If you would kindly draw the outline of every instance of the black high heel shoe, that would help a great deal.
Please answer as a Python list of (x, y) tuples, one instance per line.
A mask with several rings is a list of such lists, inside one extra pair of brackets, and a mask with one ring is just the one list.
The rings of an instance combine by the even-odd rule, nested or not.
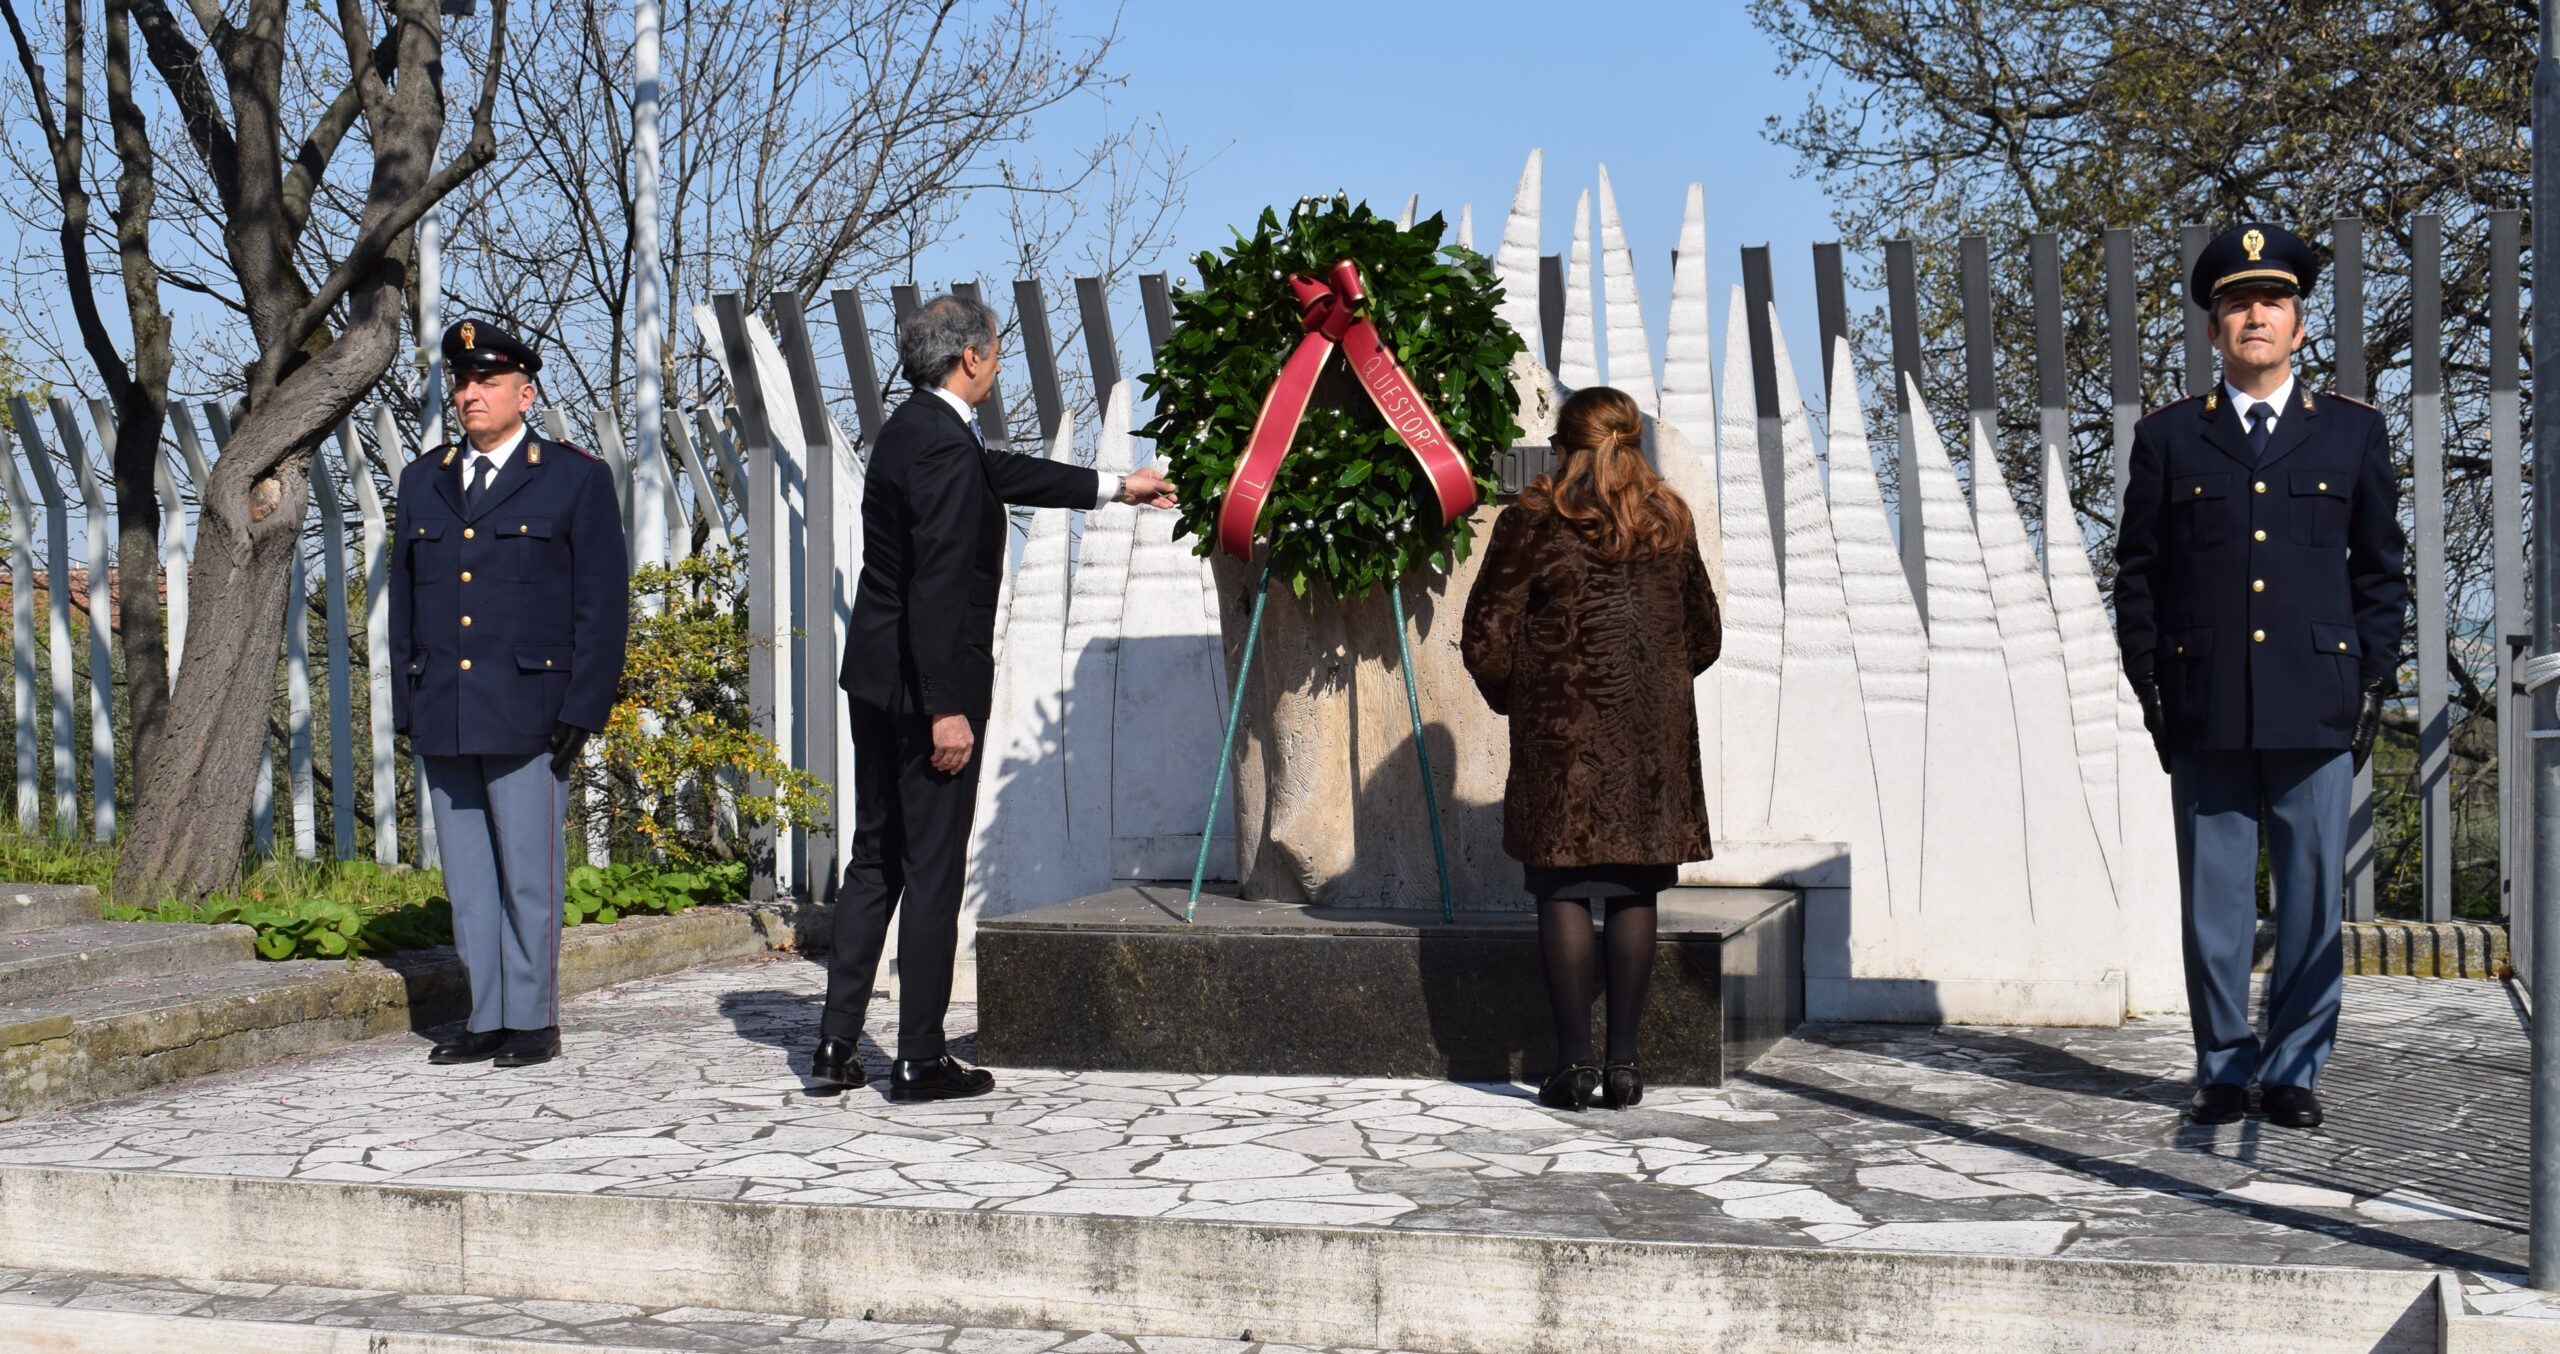
[(1538, 1096), (1540, 1104), (1556, 1109), (1579, 1110), (1587, 1108), (1598, 1091), (1601, 1079), (1600, 1070), (1590, 1062), (1568, 1064), (1549, 1077), (1541, 1086)]
[(1623, 1109), (1640, 1103), (1644, 1093), (1644, 1082), (1640, 1071), (1633, 1062), (1611, 1062), (1605, 1067), (1600, 1095), (1601, 1103), (1610, 1108)]

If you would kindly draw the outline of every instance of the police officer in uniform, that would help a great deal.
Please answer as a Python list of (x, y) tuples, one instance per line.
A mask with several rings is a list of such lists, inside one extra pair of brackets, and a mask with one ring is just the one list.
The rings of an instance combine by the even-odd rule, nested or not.
[[(2199, 1124), (2231, 1123), (2246, 1115), (2253, 1082), (2269, 1122), (2310, 1129), (2324, 1118), (2315, 1087), (2333, 1045), (2340, 1004), (2343, 873), (2353, 776), (2368, 757), (2397, 676), (2406, 594), (2393, 460), (2382, 417), (2371, 406), (2301, 386), (2290, 365), (2305, 336), (2301, 305), (2319, 265), (2303, 240), (2272, 224), (2242, 224), (2201, 252), (2189, 282), (2192, 302), (2207, 311), (2224, 378), (2215, 390), (2151, 413), (2137, 426), (2120, 520), (2116, 613), (2122, 657), (2172, 786), (2182, 897), (2184, 959), (2198, 1064), (2189, 1117)], [(2253, 1028), (2248, 1005), (2261, 829), (2273, 883), (2276, 942), (2263, 1038)]]
[(453, 324), (441, 340), (461, 441), (435, 447), (405, 467), (399, 479), (389, 602), (395, 726), (424, 760), (457, 945), (472, 992), (466, 1033), (434, 1046), (430, 1062), (526, 1066), (547, 1061), (559, 1051), (557, 967), (565, 875), (563, 837), (568, 776), (589, 736), (605, 727), (622, 673), (628, 624), (627, 549), (610, 473), (591, 452), (534, 435), (526, 423), (541, 362), (534, 349), (485, 321)]

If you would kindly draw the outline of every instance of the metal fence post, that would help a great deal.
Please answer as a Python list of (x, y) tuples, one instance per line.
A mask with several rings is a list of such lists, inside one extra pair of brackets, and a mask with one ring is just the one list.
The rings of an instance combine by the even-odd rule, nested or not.
[(16, 775), (15, 813), (19, 832), (31, 834), (40, 829), (41, 807), (38, 791), (35, 663), (33, 513), (29, 496), (15, 456), (0, 446), (0, 467), (5, 467), (5, 489), (14, 529), (10, 534), (12, 656)]
[[(388, 527), (384, 505), (359, 448), (350, 441), (353, 431), (351, 424), (342, 427), (341, 437), (350, 471), (350, 483), (362, 522), (369, 703), (369, 749), (371, 760), (376, 861), (383, 866), (395, 865), (399, 858), (399, 811), (395, 755), (396, 737), (393, 722), (388, 606), (389, 586)], [(377, 447), (387, 465), (403, 465), (399, 427), (390, 407), (384, 403), (375, 409)]]
[[(83, 502), (88, 586), (85, 609), (88, 620), (92, 832), (96, 841), (108, 842), (114, 839), (116, 803), (112, 693), (112, 581), (109, 562), (110, 518), (93, 460), (80, 433), (74, 406), (67, 397), (55, 396), (51, 405), (65, 456), (71, 460)], [(113, 455), (113, 427), (102, 423), (98, 429), (108, 455)]]
[[(836, 595), (834, 423), (824, 398), (801, 298), (785, 291), (773, 297), (778, 343), (789, 367), (802, 439), (806, 533), (802, 659), (805, 697), (796, 713), (802, 722), (804, 748), (802, 769), (833, 792), (838, 784)], [(801, 853), (797, 882), (808, 902), (833, 905), (839, 880), (835, 823), (841, 820), (840, 806), (831, 805), (831, 816), (799, 833)]]
[[(750, 467), (747, 489), (748, 553), (775, 550), (775, 459), (754, 352), (745, 330), (746, 312), (741, 295), (721, 292), (713, 300), (736, 403), (738, 434)], [(777, 725), (777, 617), (770, 571), (750, 565), (748, 570), (749, 692), (750, 723), (756, 734), (779, 747), (782, 743)], [(771, 901), (777, 891), (776, 829), (769, 823), (761, 823), (749, 828), (750, 897), (757, 901)], [(744, 791), (751, 796), (768, 797), (775, 791), (770, 776), (750, 776)]]
[(1914, 419), (1925, 411), (1915, 406), (1909, 392), (1926, 382), (1919, 316), (1916, 250), (1908, 238), (1886, 241), (1886, 270), (1892, 350), (1897, 437), (1895, 485), (1899, 553), (1916, 609), (1925, 628), (1928, 617), (1925, 535), (1920, 502)]
[(2411, 419), (2413, 449), (2415, 641), (2419, 681), (2417, 789), (2421, 802), (2424, 919), (2434, 923), (2452, 918), (2448, 625), (2444, 530), (2445, 490), (2441, 280), (2442, 238), (2440, 218), (2422, 213), (2412, 219), (2411, 288), (2412, 292)]
[(69, 563), (67, 503), (31, 408), (23, 398), (12, 396), (12, 416), (26, 454), (27, 463), (44, 503), (47, 537), (47, 627), (52, 756), (50, 761), (54, 808), (53, 834), (58, 837), (74, 836), (76, 817), (76, 777), (73, 767), (74, 678), (69, 613)]
[[(2333, 361), (2335, 389), (2348, 398), (2364, 400), (2368, 395), (2364, 346), (2363, 262), (2361, 221), (2342, 217), (2333, 225)], [(2345, 868), (2345, 915), (2348, 920), (2371, 921), (2376, 915), (2378, 846), (2373, 815), (2373, 766), (2370, 760), (2355, 775), (2350, 804), (2349, 847)]]
[[(345, 522), (326, 441), (314, 449), (312, 481), (321, 516), (326, 659), (330, 721), (332, 784), (332, 855), (339, 860), (355, 858), (356, 820)], [(352, 419), (342, 421), (336, 437), (351, 475), (361, 473)]]

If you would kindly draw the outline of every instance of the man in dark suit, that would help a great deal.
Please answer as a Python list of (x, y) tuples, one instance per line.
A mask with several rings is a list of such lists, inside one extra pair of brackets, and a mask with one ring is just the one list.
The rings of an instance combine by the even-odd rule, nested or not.
[(998, 363), (996, 316), (980, 302), (946, 294), (921, 307), (899, 327), (899, 361), (917, 392), (888, 418), (868, 463), (863, 510), (865, 556), (849, 628), (841, 684), (849, 696), (856, 819), (834, 921), (829, 990), (811, 1070), (813, 1080), (838, 1088), (863, 1081), (856, 1046), (893, 913), (899, 918), (901, 988), (897, 1048), (887, 1093), (892, 1101), (940, 1100), (984, 1094), (994, 1079), (947, 1056), (943, 1036), (985, 723), (991, 702), (995, 612), (1009, 553), (1007, 505), (1095, 509), (1114, 502), (1171, 507), (1171, 486), (1155, 471), (1140, 469), (1118, 480), (1069, 464), (987, 450), (972, 411), (993, 389)]
[(464, 1034), (434, 1046), (430, 1062), (524, 1066), (546, 1061), (559, 1052), (557, 969), (564, 886), (563, 836), (568, 774), (589, 736), (605, 728), (623, 670), (630, 603), (626, 545), (610, 471), (584, 449), (534, 436), (526, 424), (541, 360), (533, 349), (486, 322), (464, 321), (450, 327), (441, 344), (464, 442), (434, 447), (405, 467), (399, 478), (389, 594), (394, 723), (424, 760), (456, 943), (470, 985), (471, 1009)]
[[(2392, 456), (2382, 416), (2368, 405), (2299, 387), (2290, 363), (2305, 337), (2300, 305), (2318, 270), (2311, 248), (2278, 226), (2251, 223), (2226, 232), (2201, 253), (2190, 281), (2191, 300), (2208, 311), (2224, 374), (2220, 388), (2151, 413), (2137, 426), (2120, 520), (2116, 612), (2122, 657), (2171, 783), (2182, 891), (2185, 965), (2198, 1065), (2189, 1116), (2200, 1124), (2232, 1123), (2247, 1114), (2251, 1083), (2262, 1086), (2265, 1117), (2281, 1126), (2318, 1127), (2324, 1115), (2314, 1089), (2334, 1042), (2341, 992), (2341, 910), (2350, 795), (2396, 685), (2406, 593)], [(2261, 827), (2273, 884), (2276, 938), (2263, 1039), (2248, 1010)]]

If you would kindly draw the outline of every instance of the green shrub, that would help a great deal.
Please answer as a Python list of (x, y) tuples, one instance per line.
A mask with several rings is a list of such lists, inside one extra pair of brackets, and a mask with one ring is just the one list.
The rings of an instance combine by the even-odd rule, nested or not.
[(628, 915), (672, 915), (699, 904), (730, 901), (743, 895), (746, 871), (744, 860), (663, 869), (645, 862), (622, 862), (606, 866), (580, 865), (568, 873), (564, 923), (572, 927), (590, 922), (610, 923)]

